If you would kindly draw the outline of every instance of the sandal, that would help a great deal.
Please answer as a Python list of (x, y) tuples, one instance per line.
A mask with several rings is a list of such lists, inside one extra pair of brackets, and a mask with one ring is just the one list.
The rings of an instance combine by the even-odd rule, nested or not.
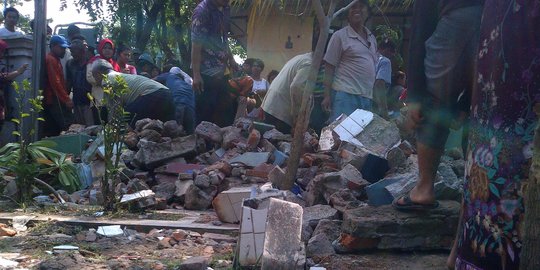
[[(410, 195), (406, 194), (408, 195), (404, 195), (397, 198), (392, 202), (392, 206), (397, 210), (404, 211), (416, 211), (431, 210), (435, 209), (439, 206), (439, 202), (437, 201), (428, 204), (420, 203), (413, 202), (410, 197)], [(399, 203), (400, 199), (403, 199), (403, 203)]]

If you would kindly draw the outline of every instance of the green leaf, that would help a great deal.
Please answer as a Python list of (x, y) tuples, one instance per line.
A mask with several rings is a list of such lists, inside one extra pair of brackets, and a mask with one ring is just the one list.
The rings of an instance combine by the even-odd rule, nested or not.
[(22, 113), (21, 116), (23, 118), (30, 117), (30, 114), (26, 113)]
[(20, 124), (20, 120), (15, 118), (14, 118), (12, 119), (11, 120), (11, 121), (19, 125)]
[(12, 131), (12, 135), (17, 136), (19, 136), (20, 138), (21, 134), (17, 131)]
[(495, 175), (497, 171), (496, 169), (491, 168), (487, 168), (487, 175), (489, 179), (493, 178)]
[(45, 119), (41, 117), (38, 117), (37, 120), (40, 121), (45, 121)]
[(491, 192), (492, 193), (499, 198), (500, 198), (500, 194), (498, 189), (494, 184), (490, 183), (489, 186), (489, 188)]

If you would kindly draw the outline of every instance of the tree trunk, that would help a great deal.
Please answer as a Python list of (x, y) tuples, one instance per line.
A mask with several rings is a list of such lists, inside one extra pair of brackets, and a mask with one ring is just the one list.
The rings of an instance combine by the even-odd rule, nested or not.
[(540, 226), (537, 224), (540, 224), (540, 125), (535, 128), (534, 142), (534, 147), (529, 179), (526, 187), (524, 195), (525, 211), (523, 229), (523, 246), (520, 258), (520, 269), (540, 269)]
[(190, 65), (191, 61), (191, 57), (189, 43), (185, 41), (185, 36), (189, 29), (189, 25), (188, 23), (184, 29), (184, 26), (179, 19), (182, 16), (187, 16), (181, 13), (180, 2), (175, 0), (171, 0), (172, 5), (174, 10), (174, 14), (176, 17), (173, 23), (174, 35), (176, 40), (180, 55), (180, 59), (176, 59), (181, 61), (181, 68), (186, 71), (189, 70)]
[(313, 98), (312, 94), (324, 52), (325, 45), (329, 32), (330, 22), (334, 15), (335, 2), (331, 1), (328, 13), (328, 18), (324, 13), (320, 0), (313, 0), (312, 5), (315, 11), (319, 26), (320, 32), (316, 48), (312, 56), (312, 62), (309, 77), (303, 92), (300, 110), (297, 118), (295, 124), (293, 140), (291, 147), (291, 152), (287, 167), (286, 178), (282, 189), (287, 190), (291, 189), (294, 185), (296, 178), (297, 171), (302, 153), (304, 133), (306, 132), (308, 125), (312, 108)]
[(143, 51), (146, 47), (149, 41), (152, 30), (156, 25), (159, 13), (164, 9), (165, 5), (165, 0), (159, 0), (161, 1), (156, 1), (148, 11), (146, 15), (146, 21), (143, 26), (139, 36), (136, 41), (136, 47)]

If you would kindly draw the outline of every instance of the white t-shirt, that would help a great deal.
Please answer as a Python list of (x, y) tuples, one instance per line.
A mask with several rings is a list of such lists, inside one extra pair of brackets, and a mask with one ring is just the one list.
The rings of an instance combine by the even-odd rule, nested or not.
[(253, 83), (252, 92), (255, 93), (259, 91), (264, 91), (268, 90), (268, 83), (265, 78), (261, 78), (261, 80), (253, 80)]
[(5, 26), (1, 26), (3, 27), (0, 27), (0, 37), (4, 38), (7, 37), (14, 37), (23, 36), (24, 34), (20, 31), (16, 30), (13, 32), (9, 31)]

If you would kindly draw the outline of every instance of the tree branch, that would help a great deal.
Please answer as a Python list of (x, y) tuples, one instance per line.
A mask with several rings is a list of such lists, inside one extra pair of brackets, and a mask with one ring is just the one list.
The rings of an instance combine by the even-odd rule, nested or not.
[(346, 11), (352, 7), (357, 1), (358, 3), (358, 0), (354, 0), (346, 6), (342, 8), (336, 12), (332, 15), (331, 20), (332, 20), (336, 18), (342, 13)]

